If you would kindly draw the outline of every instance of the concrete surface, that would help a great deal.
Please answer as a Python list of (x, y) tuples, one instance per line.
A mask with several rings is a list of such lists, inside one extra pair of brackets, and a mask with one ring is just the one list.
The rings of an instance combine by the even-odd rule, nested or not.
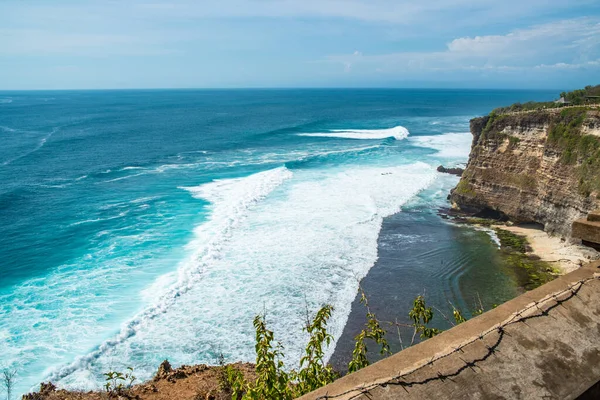
[(590, 212), (588, 215), (587, 220), (590, 221), (600, 222), (600, 210), (595, 210), (597, 211)]
[(559, 278), (426, 341), (405, 350), (302, 397), (301, 399), (540, 399), (576, 399), (595, 385), (600, 379), (600, 262), (595, 262)]
[(596, 211), (589, 214), (587, 218), (574, 221), (572, 227), (572, 236), (575, 238), (581, 239), (584, 244), (587, 244), (595, 248), (600, 247), (600, 211)]

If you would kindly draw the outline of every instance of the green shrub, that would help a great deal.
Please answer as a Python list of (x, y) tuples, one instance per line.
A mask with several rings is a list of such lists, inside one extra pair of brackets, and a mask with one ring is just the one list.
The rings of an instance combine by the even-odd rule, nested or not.
[(268, 400), (291, 399), (307, 393), (334, 381), (339, 375), (324, 360), (324, 348), (329, 346), (333, 338), (326, 330), (327, 322), (333, 310), (333, 306), (327, 305), (319, 310), (313, 320), (304, 329), (310, 336), (304, 355), (300, 361), (299, 370), (285, 371), (282, 348), (279, 343), (275, 342), (273, 332), (267, 329), (266, 323), (263, 316), (255, 316), (254, 325), (256, 332), (256, 364), (255, 368), (257, 376), (255, 382), (246, 382), (241, 373), (233, 371), (226, 371), (224, 377), (225, 383), (231, 390), (233, 400)]
[(131, 367), (127, 367), (127, 372), (124, 373), (116, 371), (110, 371), (103, 374), (105, 377), (105, 383), (104, 387), (107, 392), (110, 396), (117, 396), (123, 393), (126, 389), (130, 389), (137, 378), (133, 375), (134, 369)]
[(333, 310), (333, 306), (327, 305), (318, 311), (312, 322), (305, 327), (305, 331), (309, 333), (310, 338), (305, 350), (305, 354), (300, 360), (300, 366), (299, 371), (294, 377), (297, 382), (295, 389), (296, 395), (302, 395), (307, 393), (334, 381), (339, 376), (330, 365), (326, 365), (324, 361), (324, 351), (323, 346), (329, 346), (334, 337), (326, 331), (327, 322), (330, 317)]
[(219, 368), (218, 382), (220, 390), (226, 393), (232, 393), (232, 399), (237, 399), (243, 394), (238, 391), (243, 384), (244, 377), (242, 373), (239, 369), (232, 365), (221, 365)]
[(573, 108), (563, 110), (560, 114), (560, 119), (551, 125), (548, 138), (548, 142), (552, 145), (556, 146), (562, 151), (561, 162), (566, 165), (574, 165), (579, 179), (579, 193), (587, 197), (593, 192), (600, 194), (600, 155), (600, 141), (597, 137), (590, 135), (583, 135), (581, 132), (581, 127), (587, 115), (587, 109), (583, 108)]
[(509, 136), (509, 146), (512, 148), (516, 147), (520, 143), (521, 139), (515, 136)]
[[(255, 368), (257, 376), (255, 382), (247, 383), (242, 379), (232, 382), (233, 392), (245, 400), (272, 400), (279, 399), (286, 400), (294, 398), (290, 382), (290, 378), (289, 374), (285, 372), (284, 368), (282, 346), (278, 343), (274, 342), (274, 336), (272, 331), (268, 330), (264, 318), (260, 315), (255, 317), (254, 321), (254, 325), (256, 332), (256, 342), (255, 346), (256, 356), (256, 364)], [(232, 397), (232, 399), (237, 399), (237, 397)]]
[(360, 289), (361, 297), (360, 301), (367, 309), (367, 322), (365, 327), (355, 338), (355, 347), (352, 354), (352, 358), (348, 366), (348, 372), (351, 373), (359, 370), (369, 365), (367, 354), (368, 349), (365, 340), (369, 339), (381, 346), (380, 351), (381, 356), (391, 354), (387, 340), (385, 338), (386, 332), (381, 326), (375, 315), (371, 311), (368, 305), (368, 300), (365, 293)]
[[(600, 98), (587, 97), (590, 96), (600, 96), (600, 85), (594, 86), (587, 86), (583, 89), (580, 89), (569, 92), (564, 92), (560, 93), (560, 96), (573, 105), (580, 105), (596, 103), (600, 103)], [(500, 107), (493, 110), (494, 113), (499, 114), (503, 114), (513, 112), (517, 112), (538, 110), (560, 108), (565, 105), (552, 101), (548, 102), (534, 102), (532, 101), (522, 104), (518, 102), (506, 107)]]
[(440, 333), (440, 330), (435, 328), (431, 328), (427, 326), (433, 317), (433, 311), (431, 307), (427, 307), (423, 296), (419, 295), (413, 302), (413, 307), (409, 313), (409, 317), (413, 322), (413, 326), (415, 327), (415, 331), (420, 334), (421, 339), (425, 339), (430, 338)]
[(458, 184), (454, 190), (457, 194), (473, 197), (477, 196), (476, 195), (476, 192), (472, 189), (469, 183), (466, 179), (463, 178)]

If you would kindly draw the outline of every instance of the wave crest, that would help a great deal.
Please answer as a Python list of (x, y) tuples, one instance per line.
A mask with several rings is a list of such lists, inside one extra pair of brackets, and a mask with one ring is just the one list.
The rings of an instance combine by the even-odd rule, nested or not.
[(95, 351), (77, 359), (72, 363), (50, 374), (48, 379), (58, 381), (83, 369), (87, 369), (95, 360), (108, 353), (116, 346), (134, 336), (151, 320), (164, 313), (183, 295), (192, 289), (195, 283), (201, 280), (208, 267), (221, 257), (221, 249), (229, 239), (232, 230), (243, 220), (252, 206), (267, 196), (286, 180), (292, 177), (292, 172), (284, 167), (280, 167), (242, 178), (218, 180), (196, 187), (181, 187), (197, 198), (206, 200), (212, 203), (212, 212), (209, 220), (195, 229), (196, 238), (187, 246), (194, 250), (190, 257), (179, 265), (176, 282), (156, 296), (156, 301), (125, 324), (117, 335), (101, 344)]
[(410, 133), (404, 126), (397, 126), (396, 127), (385, 129), (348, 129), (330, 130), (329, 132), (315, 133), (300, 133), (299, 136), (318, 137), (326, 137), (350, 139), (369, 140), (392, 138), (396, 140), (402, 140), (407, 138)]

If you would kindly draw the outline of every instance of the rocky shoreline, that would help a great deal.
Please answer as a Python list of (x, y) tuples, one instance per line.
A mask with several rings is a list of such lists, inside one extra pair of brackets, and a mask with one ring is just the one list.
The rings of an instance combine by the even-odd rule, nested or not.
[(453, 223), (464, 224), (492, 230), (500, 229), (522, 237), (527, 241), (528, 249), (527, 253), (549, 264), (561, 274), (569, 273), (587, 263), (600, 259), (600, 253), (594, 249), (546, 232), (539, 224), (515, 224), (506, 219), (498, 219), (482, 217), (478, 214), (468, 213), (455, 209), (448, 208), (437, 211), (442, 218), (449, 220)]
[(600, 253), (593, 249), (576, 243), (572, 243), (559, 237), (550, 235), (538, 227), (530, 225), (516, 226), (505, 226), (501, 229), (526, 237), (531, 247), (531, 252), (542, 260), (549, 263), (557, 268), (563, 274), (569, 273), (590, 262), (600, 259)]

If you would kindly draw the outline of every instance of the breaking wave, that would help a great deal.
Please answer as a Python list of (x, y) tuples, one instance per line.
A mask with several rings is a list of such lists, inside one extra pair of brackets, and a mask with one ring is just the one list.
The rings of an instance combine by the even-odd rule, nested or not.
[(393, 138), (397, 140), (401, 140), (405, 139), (409, 136), (409, 132), (404, 126), (397, 126), (389, 129), (375, 129), (371, 130), (367, 129), (330, 130), (329, 132), (315, 133), (300, 133), (299, 136), (318, 137), (326, 137), (350, 139), (372, 140), (377, 139)]
[(328, 302), (337, 309), (330, 322), (332, 335), (339, 339), (347, 319), (360, 280), (377, 260), (377, 240), (383, 218), (399, 211), (402, 205), (431, 183), (437, 177), (434, 168), (421, 162), (409, 165), (392, 167), (357, 167), (334, 170), (301, 170), (292, 172), (284, 167), (273, 169), (243, 178), (217, 180), (197, 187), (184, 187), (193, 197), (210, 203), (210, 218), (194, 230), (195, 238), (187, 245), (190, 255), (179, 267), (177, 272), (160, 277), (145, 295), (155, 299), (150, 306), (125, 325), (117, 336), (101, 345), (97, 350), (52, 374), (50, 379), (66, 386), (92, 388), (103, 372), (117, 360), (144, 360), (143, 364), (136, 363), (136, 371), (141, 378), (150, 378), (164, 353), (175, 364), (214, 362), (214, 356), (221, 352), (228, 358), (250, 362), (254, 357), (251, 317), (267, 307), (269, 324), (277, 333), (285, 348), (287, 360), (294, 364), (299, 360), (303, 341), (302, 323), (306, 300), (311, 311)]
[(96, 350), (85, 356), (79, 358), (69, 365), (49, 375), (51, 381), (58, 381), (79, 370), (89, 368), (93, 362), (130, 338), (134, 336), (152, 320), (160, 315), (168, 312), (178, 299), (187, 293), (209, 268), (213, 262), (221, 258), (221, 249), (228, 240), (232, 230), (242, 221), (251, 207), (264, 198), (272, 191), (293, 175), (290, 171), (284, 168), (277, 168), (244, 178), (227, 180), (218, 180), (198, 187), (182, 188), (189, 191), (195, 197), (207, 200), (213, 203), (212, 216), (207, 222), (196, 229), (196, 239), (187, 246), (193, 249), (192, 255), (179, 266), (176, 282), (166, 289), (156, 300), (152, 305), (137, 315), (124, 325), (118, 335), (99, 346)]

